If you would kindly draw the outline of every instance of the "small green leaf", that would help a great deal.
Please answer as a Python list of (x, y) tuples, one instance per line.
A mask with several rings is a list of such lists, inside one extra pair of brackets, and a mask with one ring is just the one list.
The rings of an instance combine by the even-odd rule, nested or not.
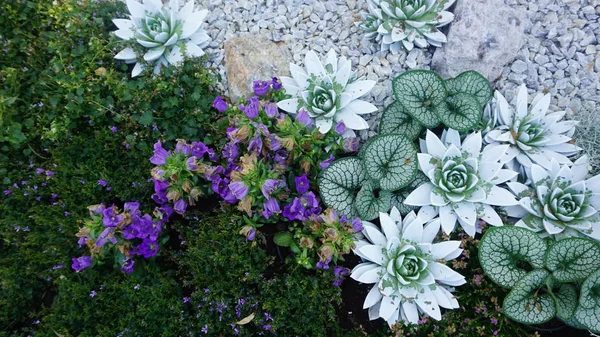
[(600, 268), (600, 247), (594, 242), (589, 239), (581, 238), (567, 238), (557, 242), (548, 249), (545, 258), (546, 267), (553, 272), (553, 276), (560, 282), (571, 282), (584, 280), (595, 271)]
[(149, 125), (151, 124), (153, 120), (153, 116), (151, 111), (147, 111), (143, 113), (139, 120), (139, 123), (143, 125)]
[(358, 193), (356, 198), (355, 205), (359, 217), (364, 220), (371, 220), (376, 218), (379, 216), (379, 212), (389, 212), (390, 208), (390, 203), (392, 192), (381, 190), (375, 186), (372, 182), (366, 181)]
[(401, 135), (393, 134), (381, 135), (373, 137), (363, 148), (363, 165), (368, 176), (373, 180), (379, 182), (380, 188), (384, 190), (393, 191), (404, 187), (414, 180), (417, 170), (417, 164), (416, 149), (412, 141)]
[(511, 226), (489, 228), (480, 241), (479, 258), (482, 267), (486, 275), (496, 283), (502, 287), (511, 288), (522, 278), (528, 273), (524, 270), (517, 266), (517, 262), (525, 262), (530, 264), (535, 268), (543, 268), (544, 264), (544, 258), (547, 248), (546, 242), (534, 232), (523, 228)]
[(510, 292), (505, 298), (503, 304), (503, 311), (506, 316), (518, 322), (525, 324), (539, 324), (547, 322), (556, 315), (556, 311), (552, 297), (548, 294), (538, 292), (539, 288), (544, 285), (544, 281), (549, 275), (548, 271), (541, 269), (536, 269), (525, 275), (522, 279), (518, 281)]
[(576, 288), (570, 284), (562, 284), (559, 290), (555, 295), (555, 305), (557, 312), (557, 317), (563, 321), (567, 321), (572, 318), (578, 305), (578, 296)]
[(331, 165), (320, 174), (318, 179), (319, 191), (322, 200), (326, 206), (334, 208), (340, 215), (355, 216), (357, 211), (354, 208), (354, 203), (358, 190), (367, 179), (361, 160), (354, 157), (349, 157), (334, 161)]
[(435, 107), (441, 104), (445, 99), (447, 95), (445, 85), (443, 79), (434, 72), (426, 70), (411, 70), (400, 75), (393, 80), (393, 88), (396, 99), (399, 102), (406, 108), (406, 113), (411, 115), (427, 128), (432, 128), (437, 126), (441, 122), (435, 111)]
[(383, 113), (380, 121), (379, 134), (399, 134), (403, 135), (409, 139), (412, 140), (416, 139), (421, 131), (422, 127), (419, 122), (406, 112), (406, 108), (398, 102), (394, 102), (387, 107)]
[(460, 74), (456, 77), (445, 81), (448, 95), (454, 95), (458, 93), (466, 93), (475, 96), (478, 102), (482, 108), (486, 105), (493, 96), (493, 90), (488, 80), (481, 74), (475, 71), (467, 71)]
[(436, 107), (436, 111), (441, 121), (448, 127), (456, 130), (462, 132), (476, 128), (481, 119), (482, 113), (482, 108), (475, 97), (469, 94), (463, 93), (459, 93), (448, 97), (445, 102)]
[[(598, 308), (600, 311), (600, 269), (599, 269), (593, 273), (582, 283), (581, 287), (581, 291), (579, 300), (579, 304), (582, 308), (589, 309)], [(580, 321), (582, 324), (586, 324), (584, 322)]]
[(395, 191), (392, 193), (391, 202), (390, 208), (395, 207), (399, 210), (400, 214), (404, 216), (418, 208), (418, 206), (412, 206), (404, 204), (404, 201), (408, 195), (422, 184), (430, 181), (428, 177), (423, 173), (419, 170), (416, 175), (414, 180), (410, 184), (405, 187)]
[(291, 245), (293, 237), (291, 233), (289, 232), (279, 232), (274, 235), (273, 239), (274, 243), (280, 246), (287, 247)]

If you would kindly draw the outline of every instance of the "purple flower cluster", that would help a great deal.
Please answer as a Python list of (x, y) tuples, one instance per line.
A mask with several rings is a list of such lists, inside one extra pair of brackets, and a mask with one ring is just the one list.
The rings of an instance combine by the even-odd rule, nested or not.
[(79, 246), (87, 245), (93, 256), (83, 256), (72, 260), (72, 268), (78, 272), (91, 266), (94, 256), (105, 256), (109, 249), (115, 250), (115, 254), (125, 255), (121, 263), (121, 269), (128, 274), (133, 272), (134, 256), (142, 256), (147, 259), (157, 254), (159, 247), (158, 241), (164, 223), (168, 221), (173, 211), (169, 206), (159, 207), (155, 213), (161, 215), (161, 219), (155, 219), (148, 214), (141, 214), (139, 202), (126, 202), (122, 212), (114, 205), (107, 207), (103, 204), (89, 206), (91, 220), (87, 221), (77, 234)]
[(282, 84), (278, 79), (277, 77), (273, 77), (271, 81), (266, 81), (258, 80), (253, 82), (253, 90), (256, 95), (261, 96), (266, 95), (269, 91), (270, 88), (273, 88), (273, 90), (278, 91), (282, 88)]
[(291, 204), (283, 208), (283, 216), (291, 221), (298, 220), (303, 221), (309, 218), (314, 215), (315, 216), (321, 213), (322, 209), (319, 204), (318, 200), (313, 192), (308, 192), (299, 197), (294, 198)]

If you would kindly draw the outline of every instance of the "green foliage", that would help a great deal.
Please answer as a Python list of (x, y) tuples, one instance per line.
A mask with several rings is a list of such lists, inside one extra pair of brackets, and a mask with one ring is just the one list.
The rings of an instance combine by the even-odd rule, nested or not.
[(567, 238), (557, 242), (548, 249), (545, 258), (546, 267), (551, 271), (553, 276), (560, 282), (566, 282), (583, 281), (592, 273), (600, 268), (600, 247), (593, 241), (581, 238)]
[(361, 150), (361, 156), (363, 159), (363, 165), (367, 174), (381, 189), (389, 191), (397, 190), (404, 187), (413, 181), (417, 170), (416, 149), (412, 142), (404, 136), (397, 134), (388, 134), (374, 137), (369, 140)]
[(379, 134), (400, 134), (411, 140), (416, 139), (421, 131), (422, 126), (419, 122), (406, 112), (406, 107), (398, 102), (394, 102), (387, 107), (382, 114), (379, 126)]
[(392, 195), (392, 191), (383, 190), (378, 187), (374, 182), (366, 181), (358, 193), (356, 198), (355, 205), (358, 215), (362, 219), (373, 219), (378, 217), (380, 212), (387, 212), (390, 208), (390, 204)]
[(475, 71), (466, 71), (453, 78), (449, 79), (445, 81), (446, 87), (448, 91), (448, 95), (452, 96), (461, 93), (469, 94), (475, 97), (482, 108), (486, 105), (493, 96), (493, 90), (488, 80), (481, 74)]
[(434, 72), (426, 70), (411, 70), (400, 75), (393, 80), (393, 88), (396, 100), (406, 107), (406, 112), (412, 116), (427, 128), (435, 128), (440, 122), (439, 116), (434, 109), (445, 100), (447, 94), (444, 82), (442, 78)]
[(503, 305), (503, 312), (510, 318), (516, 321), (526, 324), (540, 324), (548, 321), (554, 317), (556, 313), (554, 302), (552, 298), (549, 294), (538, 294), (538, 289), (543, 285), (545, 280), (550, 275), (545, 269), (536, 269), (527, 274), (519, 280), (509, 294), (505, 298)]
[(324, 204), (335, 209), (341, 214), (353, 216), (357, 213), (354, 204), (358, 190), (367, 179), (361, 160), (357, 158), (344, 158), (335, 161), (325, 170), (319, 176), (319, 189), (321, 198)]
[(508, 288), (512, 288), (520, 279), (524, 277), (528, 272), (518, 265), (525, 262), (536, 268), (542, 268), (544, 261), (544, 255), (546, 251), (546, 242), (535, 233), (526, 229), (515, 227), (504, 226), (492, 228), (482, 237), (479, 253), (479, 258), (483, 269), (488, 277), (501, 286)]

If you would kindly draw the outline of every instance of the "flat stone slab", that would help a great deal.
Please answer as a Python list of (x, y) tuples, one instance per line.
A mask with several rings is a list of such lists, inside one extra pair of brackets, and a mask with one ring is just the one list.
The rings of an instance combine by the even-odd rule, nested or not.
[(432, 68), (445, 77), (453, 77), (466, 70), (476, 70), (492, 81), (496, 80), (501, 74), (505, 66), (514, 60), (523, 44), (527, 17), (524, 12), (505, 5), (504, 0), (458, 0), (454, 11), (455, 19), (450, 25), (448, 36), (448, 42), (441, 48), (436, 49), (432, 61)]
[(229, 91), (229, 95), (233, 103), (244, 97), (253, 96), (252, 84), (256, 80), (269, 80), (275, 76), (289, 76), (289, 64), (292, 59), (291, 55), (286, 45), (279, 46), (264, 36), (249, 35), (251, 36), (234, 37), (227, 40), (224, 47), (225, 57), (225, 65)]

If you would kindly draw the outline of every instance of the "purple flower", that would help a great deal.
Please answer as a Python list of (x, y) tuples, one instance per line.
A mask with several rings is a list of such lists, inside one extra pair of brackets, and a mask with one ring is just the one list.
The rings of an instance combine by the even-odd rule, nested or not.
[(280, 206), (278, 202), (274, 199), (268, 199), (266, 203), (263, 204), (263, 213), (262, 213), (265, 218), (268, 219), (272, 216), (281, 212)]
[(281, 145), (280, 143), (274, 135), (269, 135), (268, 140), (268, 148), (273, 151), (277, 151), (281, 149)]
[(276, 91), (280, 90), (282, 86), (282, 84), (278, 79), (277, 77), (273, 77), (271, 82), (272, 86), (272, 88)]
[(101, 179), (97, 181), (97, 184), (101, 186), (106, 186), (107, 184), (107, 182), (105, 180)]
[(321, 260), (318, 263), (317, 261), (316, 268), (319, 269), (328, 270), (329, 268), (329, 264), (331, 261), (332, 257), (328, 257), (325, 261)]
[(176, 145), (175, 153), (181, 153), (185, 155), (185, 156), (189, 156), (190, 155), (192, 151), (190, 146), (183, 141), (178, 141)]
[(158, 192), (152, 195), (152, 198), (156, 203), (160, 205), (164, 204), (168, 201), (165, 190), (160, 192)]
[(256, 230), (253, 226), (247, 233), (246, 238), (247, 241), (253, 241), (255, 238), (256, 234)]
[(295, 177), (295, 185), (296, 189), (299, 194), (303, 194), (309, 190), (309, 182), (308, 178), (305, 173), (303, 175), (299, 177)]
[(77, 272), (78, 272), (91, 266), (92, 262), (92, 258), (89, 256), (81, 256), (83, 257), (76, 258), (72, 258), (72, 265), (71, 267)]
[(288, 158), (288, 154), (285, 150), (281, 149), (276, 152), (274, 157), (273, 158), (274, 161), (279, 164), (283, 164), (287, 159)]
[(204, 143), (200, 142), (192, 142), (191, 147), (191, 151), (192, 155), (200, 159), (204, 156), (204, 154), (208, 152), (208, 148)]
[(45, 175), (50, 177), (56, 174), (55, 173), (55, 172), (48, 170), (46, 170), (45, 173)]
[(203, 327), (202, 327), (201, 331), (206, 334), (208, 333), (208, 326), (206, 325)]
[(237, 144), (231, 142), (226, 144), (225, 144), (223, 148), (222, 155), (223, 158), (228, 158), (228, 162), (232, 162), (239, 157), (239, 149), (237, 145)]
[(266, 81), (258, 80), (253, 82), (253, 90), (256, 95), (261, 96), (265, 95), (268, 93), (270, 86), (271, 83)]
[(36, 170), (36, 174), (42, 174), (46, 171), (42, 168), (37, 168)]
[(243, 104), (239, 106), (239, 109), (243, 111), (246, 115), (248, 118), (252, 119), (257, 117), (258, 116), (259, 108), (259, 100), (257, 96), (254, 96), (245, 102), (249, 105), (245, 106)]
[(110, 130), (114, 133), (118, 132), (116, 131), (118, 130), (116, 126), (112, 126), (111, 128), (110, 126)]
[(278, 112), (278, 108), (276, 104), (274, 103), (267, 103), (264, 108), (265, 112), (268, 117), (273, 118), (277, 116)]
[(154, 189), (156, 193), (158, 193), (166, 191), (169, 186), (168, 182), (166, 181), (155, 179), (153, 178), (154, 185)]
[(355, 152), (358, 150), (359, 146), (359, 139), (356, 137), (350, 137), (352, 138), (348, 138), (344, 139), (343, 147), (346, 152)]
[(90, 293), (90, 297), (95, 297), (97, 294), (98, 293), (94, 290), (93, 289)]
[(248, 150), (250, 152), (254, 152), (259, 155), (262, 150), (262, 145), (263, 145), (261, 137), (257, 134), (256, 136), (251, 139), (249, 143)]
[(4, 195), (8, 196), (8, 195), (12, 194), (12, 190), (8, 189), (3, 191)]
[(281, 183), (279, 180), (275, 179), (266, 179), (261, 189), (262, 192), (266, 199), (269, 199), (272, 192), (279, 187)]
[(174, 208), (173, 206), (174, 211), (182, 215), (185, 214), (187, 206), (187, 204), (182, 198), (174, 203)]
[(124, 211), (126, 211), (132, 216), (141, 214), (140, 213), (139, 209), (140, 203), (140, 202), (128, 202), (124, 203)]
[(190, 302), (190, 298), (188, 297), (183, 297), (183, 303), (187, 303)]
[(325, 169), (330, 166), (330, 164), (334, 161), (335, 157), (333, 155), (329, 155), (331, 156), (327, 159), (321, 162), (319, 165), (321, 169)]
[(338, 135), (342, 135), (346, 132), (346, 128), (345, 125), (343, 121), (341, 121), (337, 123), (334, 129), (336, 133), (340, 134)]
[(296, 121), (303, 125), (307, 127), (310, 127), (312, 124), (312, 120), (305, 109), (301, 109), (296, 116)]
[(220, 95), (216, 97), (212, 104), (212, 108), (213, 107), (218, 111), (222, 113), (226, 111), (227, 109), (227, 103), (222, 99)]
[(123, 263), (120, 269), (127, 274), (131, 274), (133, 272), (133, 268), (135, 263), (134, 259), (129, 257), (125, 257), (123, 261)]
[(207, 151), (208, 157), (210, 161), (217, 161), (219, 158), (214, 149), (208, 148)]
[(144, 256), (144, 258), (149, 258), (156, 255), (159, 247), (157, 242), (153, 240), (148, 239), (144, 239), (141, 244), (136, 247), (136, 254)]
[(197, 168), (196, 161), (196, 157), (194, 156), (190, 156), (186, 161), (186, 165), (187, 169), (191, 171), (195, 171)]
[(116, 227), (123, 220), (122, 216), (115, 213), (114, 206), (113, 207), (107, 208), (103, 211), (103, 225), (106, 227)]
[(154, 144), (154, 155), (150, 158), (150, 162), (153, 164), (158, 165), (162, 165), (166, 164), (166, 159), (167, 159), (169, 155), (167, 151), (162, 147), (162, 144), (159, 140), (158, 142)]
[(337, 266), (335, 267), (334, 268), (334, 276), (336, 277), (336, 281), (332, 284), (335, 286), (339, 287), (347, 276), (351, 274), (349, 269), (344, 267)]
[(358, 218), (354, 218), (352, 221), (352, 226), (354, 231), (357, 232), (362, 231), (363, 229), (362, 223), (360, 219)]
[(248, 187), (242, 182), (237, 181), (229, 184), (229, 188), (235, 197), (239, 200), (241, 200), (245, 198), (248, 193)]

